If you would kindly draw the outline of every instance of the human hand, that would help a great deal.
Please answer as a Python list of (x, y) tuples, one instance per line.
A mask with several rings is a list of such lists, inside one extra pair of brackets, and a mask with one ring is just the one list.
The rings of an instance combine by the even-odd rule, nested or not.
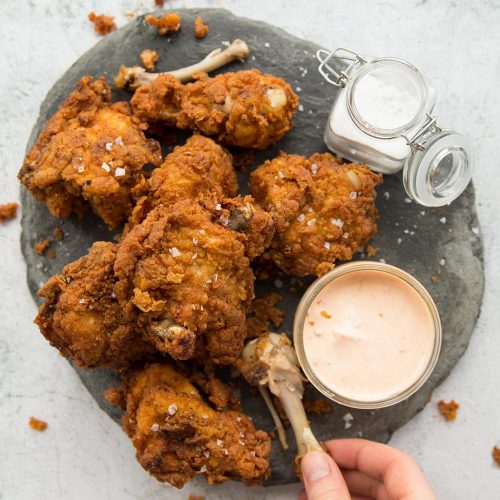
[(383, 500), (436, 500), (430, 485), (414, 459), (405, 452), (386, 445), (362, 439), (339, 439), (325, 442), (327, 453), (311, 452), (304, 456), (301, 463), (302, 472), (305, 489), (299, 496), (299, 500), (366, 500), (370, 499)]

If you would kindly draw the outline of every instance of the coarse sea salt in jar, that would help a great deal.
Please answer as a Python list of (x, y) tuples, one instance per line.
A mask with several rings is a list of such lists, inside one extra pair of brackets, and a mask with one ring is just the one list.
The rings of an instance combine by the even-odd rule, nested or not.
[[(396, 58), (365, 58), (354, 52), (344, 49), (338, 49), (330, 53), (323, 50), (318, 50), (319, 68), (320, 72), (328, 82), (339, 88), (326, 125), (324, 137), (328, 148), (339, 155), (352, 161), (365, 163), (374, 170), (386, 174), (393, 174), (403, 169), (403, 179), (406, 191), (412, 199), (425, 206), (442, 206), (450, 203), (464, 191), (472, 176), (473, 159), (472, 146), (468, 138), (456, 132), (440, 128), (431, 114), (436, 100), (436, 92), (428, 80), (410, 63)], [(340, 63), (344, 63), (343, 69), (337, 69)]]

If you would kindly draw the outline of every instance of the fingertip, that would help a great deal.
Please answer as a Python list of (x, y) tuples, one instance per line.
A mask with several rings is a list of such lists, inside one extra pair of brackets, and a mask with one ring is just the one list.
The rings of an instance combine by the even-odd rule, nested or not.
[(298, 497), (298, 500), (308, 500), (307, 494), (305, 490), (301, 490)]

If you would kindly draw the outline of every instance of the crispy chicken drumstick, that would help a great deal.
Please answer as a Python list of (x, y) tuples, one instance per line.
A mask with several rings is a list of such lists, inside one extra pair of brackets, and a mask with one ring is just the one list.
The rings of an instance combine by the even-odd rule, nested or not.
[(297, 155), (283, 154), (263, 164), (253, 172), (250, 181), (250, 190), (256, 200), (264, 209), (274, 214), (277, 224), (275, 236), (268, 253), (277, 266), (287, 273), (302, 276), (313, 274), (320, 275), (332, 268), (335, 260), (350, 260), (354, 254), (362, 249), (374, 235), (377, 229), (376, 223), (377, 211), (375, 204), (376, 186), (382, 182), (382, 176), (373, 172), (364, 165), (343, 163), (329, 153), (315, 154), (308, 158)]
[(209, 484), (220, 483), (230, 479), (239, 480), (249, 485), (259, 484), (270, 476), (269, 457), (271, 442), (267, 432), (256, 430), (250, 419), (240, 411), (230, 410), (215, 410), (205, 402), (197, 389), (184, 377), (167, 364), (152, 364), (126, 375), (122, 390), (127, 411), (122, 418), (125, 429), (136, 449), (137, 460), (154, 478), (181, 488), (194, 476), (204, 474)]
[(88, 205), (111, 228), (116, 228), (130, 215), (136, 198), (144, 194), (147, 185), (143, 169), (148, 164), (159, 165), (161, 161), (160, 145), (155, 141), (146, 138), (143, 132), (147, 125), (131, 113), (127, 102), (111, 103), (111, 90), (107, 85), (104, 77), (92, 81), (91, 77), (87, 76), (79, 81), (76, 88), (47, 123), (36, 143), (27, 155), (18, 177), (37, 200), (45, 202), (52, 215), (63, 218), (74, 212), (82, 214)]

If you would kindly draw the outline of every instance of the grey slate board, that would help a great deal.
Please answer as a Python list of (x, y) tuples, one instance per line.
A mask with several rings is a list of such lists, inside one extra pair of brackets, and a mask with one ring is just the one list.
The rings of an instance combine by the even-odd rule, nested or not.
[[(422, 389), (411, 398), (393, 407), (375, 411), (353, 410), (336, 404), (329, 415), (310, 415), (312, 427), (319, 438), (324, 440), (334, 437), (362, 437), (387, 442), (394, 431), (403, 425), (425, 406), (432, 390), (444, 380), (466, 349), (480, 310), (484, 284), (482, 241), (474, 204), (474, 190), (472, 185), (451, 206), (432, 210), (407, 202), (400, 175), (386, 177), (380, 189), (377, 204), (380, 214), (378, 235), (372, 244), (380, 250), (374, 259), (382, 259), (413, 274), (428, 288), (438, 307), (442, 320), (444, 337), (441, 355), (436, 370)], [(165, 71), (178, 68), (199, 60), (226, 41), (242, 37), (248, 44), (252, 53), (246, 64), (235, 63), (221, 71), (232, 71), (254, 67), (284, 78), (298, 92), (303, 110), (297, 113), (294, 127), (278, 145), (257, 155), (252, 168), (277, 154), (279, 150), (307, 155), (325, 150), (321, 133), (336, 89), (323, 82), (317, 71), (316, 45), (294, 37), (268, 24), (237, 17), (224, 9), (176, 9), (182, 17), (183, 27), (179, 33), (169, 37), (158, 37), (155, 29), (146, 25), (141, 17), (103, 39), (79, 59), (54, 86), (42, 104), (38, 120), (32, 132), (28, 147), (32, 146), (47, 119), (53, 114), (81, 76), (88, 74), (95, 76), (105, 74), (111, 82), (120, 64), (133, 65), (139, 63), (139, 53), (146, 48), (155, 49), (161, 57), (156, 70)], [(58, 220), (50, 216), (44, 206), (37, 202), (22, 188), (23, 211), (21, 245), (27, 264), (27, 280), (35, 300), (39, 302), (36, 291), (48, 277), (59, 272), (65, 264), (78, 258), (97, 240), (110, 240), (113, 236), (96, 217), (89, 213), (81, 222), (74, 217), (64, 220)], [(83, 382), (103, 410), (119, 423), (119, 411), (110, 407), (103, 397), (103, 390), (118, 383), (118, 377), (107, 369), (88, 371), (75, 368)], [(257, 295), (274, 289), (283, 295), (281, 306), (287, 313), (282, 330), (291, 333), (293, 317), (301, 292), (290, 293), (289, 288), (298, 286), (294, 279), (278, 275), (283, 285), (277, 290), (272, 279), (270, 283), (256, 283)], [(279, 484), (297, 481), (292, 468), (295, 446), (285, 453), (275, 440), (271, 457), (273, 474), (267, 484)], [(262, 400), (243, 390), (243, 406), (258, 427), (270, 431), (274, 427)], [(33, 245), (40, 238), (50, 237), (55, 226), (61, 226), (65, 234), (64, 241), (51, 243), (58, 256), (54, 259), (34, 254)], [(193, 19), (200, 14), (210, 27), (209, 35), (201, 41), (195, 39), (192, 32)], [(350, 412), (354, 418), (351, 428), (345, 430), (343, 416)], [(114, 100), (128, 99), (131, 95), (117, 90)], [(319, 395), (310, 385), (305, 396), (318, 399)], [(240, 174), (240, 184), (244, 193), (248, 175)], [(430, 279), (433, 275), (440, 276), (436, 283)], [(289, 441), (293, 444), (293, 435), (288, 430)]]

